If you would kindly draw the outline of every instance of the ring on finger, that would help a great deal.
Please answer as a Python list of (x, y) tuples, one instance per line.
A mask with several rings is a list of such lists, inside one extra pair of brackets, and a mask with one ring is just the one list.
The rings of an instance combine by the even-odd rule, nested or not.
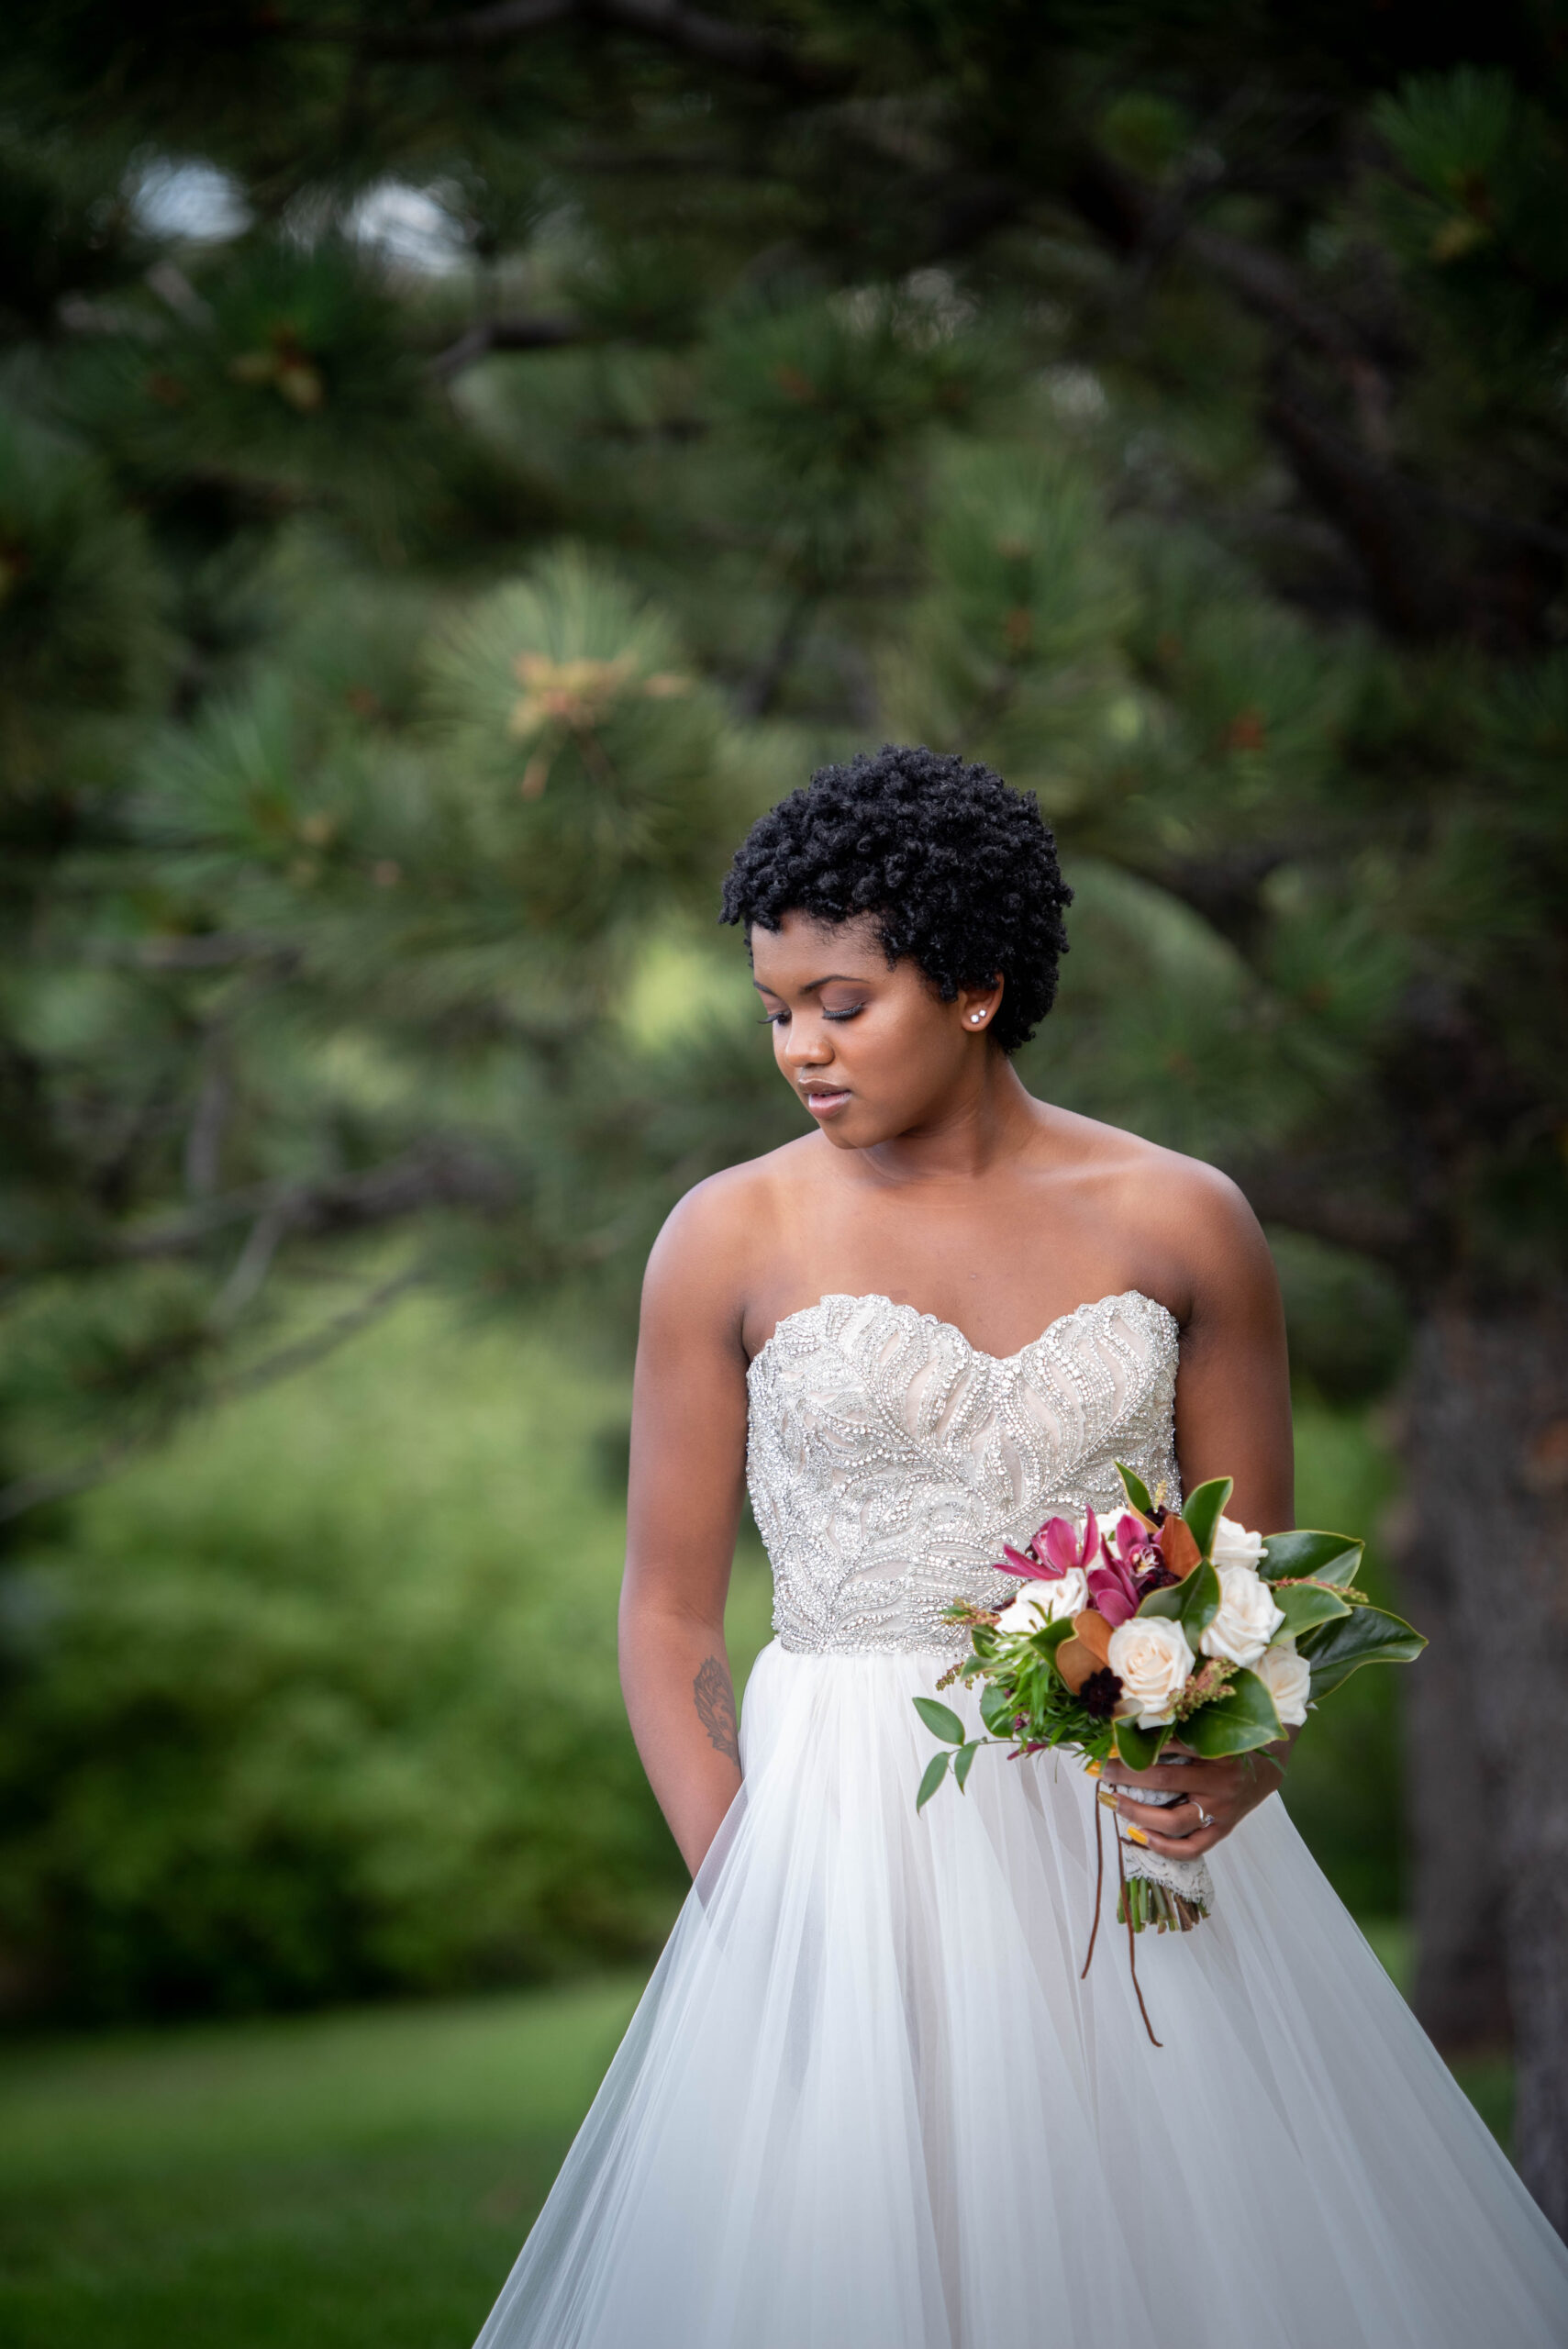
[(1207, 1812), (1200, 1802), (1195, 1805), (1196, 1809), (1200, 1830), (1207, 1830), (1215, 1823), (1212, 1816)]

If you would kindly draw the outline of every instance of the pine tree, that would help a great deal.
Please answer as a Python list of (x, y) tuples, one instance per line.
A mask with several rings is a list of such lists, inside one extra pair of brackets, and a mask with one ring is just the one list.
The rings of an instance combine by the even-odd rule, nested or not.
[[(543, 6), (140, 10), (31, 4), (16, 12), (3, 91), (0, 596), (8, 918), (4, 1019), (13, 1509), (61, 1492), (202, 1399), (282, 1367), (415, 1276), (500, 1286), (624, 1276), (664, 1201), (699, 1172), (768, 1138), (766, 1078), (728, 1030), (682, 1046), (679, 1097), (610, 1014), (654, 920), (699, 901), (743, 815), (823, 751), (894, 730), (962, 747), (1039, 791), (1083, 885), (1070, 981), (1036, 1067), (1054, 1091), (1229, 1164), (1273, 1226), (1382, 1271), (1414, 1329), (1404, 1400), (1409, 1606), (1433, 1641), (1410, 1691), (1424, 2012), (1451, 2039), (1514, 2013), (1520, 2164), (1545, 2208), (1568, 2227), (1568, 1758), (1561, 1503), (1565, 1470), (1562, 879), (1568, 440), (1561, 394), (1566, 68), (1542, 17), (1520, 6), (1455, 30), (1403, 8), (1019, 7), (1000, 0), (714, 13), (621, 0)], [(448, 265), (421, 276), (378, 255), (366, 228), (388, 181), (418, 196)], [(193, 160), (225, 175), (226, 234), (182, 238), (151, 197)], [(363, 1288), (297, 1328), (300, 1296), (349, 1264)]]

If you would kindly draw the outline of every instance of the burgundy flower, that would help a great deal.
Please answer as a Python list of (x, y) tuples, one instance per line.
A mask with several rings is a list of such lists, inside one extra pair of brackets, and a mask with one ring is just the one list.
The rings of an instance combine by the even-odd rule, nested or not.
[(1119, 1677), (1106, 1666), (1089, 1674), (1078, 1692), (1078, 1700), (1093, 1717), (1105, 1719), (1111, 1717), (1122, 1693), (1122, 1683)]

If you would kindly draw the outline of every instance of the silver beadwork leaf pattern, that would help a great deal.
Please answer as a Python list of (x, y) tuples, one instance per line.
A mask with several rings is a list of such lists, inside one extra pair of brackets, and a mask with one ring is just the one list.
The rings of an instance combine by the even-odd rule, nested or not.
[(1181, 1497), (1173, 1438), (1179, 1332), (1169, 1309), (1134, 1290), (1076, 1308), (1016, 1354), (1003, 1359), (981, 1353), (952, 1325), (881, 1295), (832, 1295), (783, 1319), (751, 1365), (747, 1483), (773, 1572), (775, 1628), (784, 1648), (800, 1653), (962, 1652), (966, 1637), (940, 1618), (955, 1598), (1005, 1605), (1018, 1585), (991, 1569), (1006, 1541), (1020, 1546), (1048, 1515), (1112, 1510), (1122, 1497), (1115, 1464), (1119, 1457), (1175, 1505)]

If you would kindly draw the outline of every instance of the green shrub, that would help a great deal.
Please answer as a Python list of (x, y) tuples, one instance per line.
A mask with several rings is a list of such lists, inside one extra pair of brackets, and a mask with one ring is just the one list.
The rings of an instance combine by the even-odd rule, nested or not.
[(563, 1366), (544, 1337), (457, 1331), (424, 1303), (306, 1377), (206, 1425), (77, 1512), (71, 1548), (28, 1558), (6, 1584), (6, 1702), (0, 1733), (0, 1924), (11, 2003), (83, 2018), (314, 2002), (373, 1992), (540, 1978), (656, 1948), (684, 1885), (683, 1870), (642, 1777), (621, 1709), (613, 1651), (623, 1512), (591, 1464), (595, 1431), (625, 1404), (621, 1384)]

